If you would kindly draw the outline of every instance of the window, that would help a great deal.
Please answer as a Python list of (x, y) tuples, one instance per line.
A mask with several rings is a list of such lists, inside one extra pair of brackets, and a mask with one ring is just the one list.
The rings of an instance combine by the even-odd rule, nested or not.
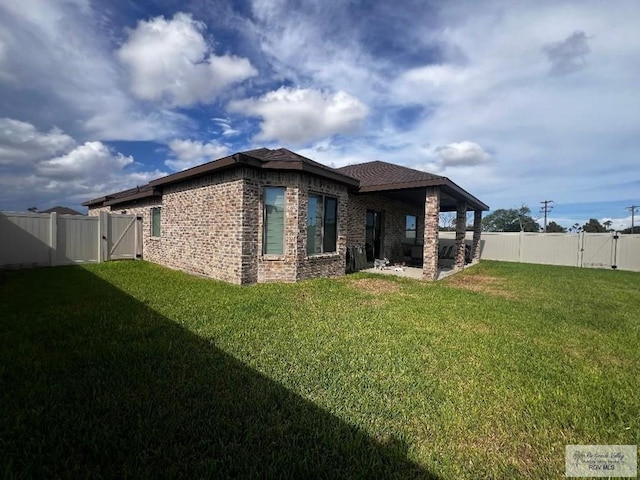
[(407, 243), (416, 244), (417, 222), (417, 217), (413, 215), (406, 215), (405, 239)]
[(151, 210), (151, 237), (161, 237), (161, 207), (152, 207)]
[(307, 254), (310, 255), (324, 253), (332, 253), (337, 251), (337, 198), (319, 195), (309, 195), (307, 221)]
[(264, 221), (263, 244), (263, 254), (283, 255), (284, 251), (285, 189), (284, 187), (266, 187), (264, 190)]

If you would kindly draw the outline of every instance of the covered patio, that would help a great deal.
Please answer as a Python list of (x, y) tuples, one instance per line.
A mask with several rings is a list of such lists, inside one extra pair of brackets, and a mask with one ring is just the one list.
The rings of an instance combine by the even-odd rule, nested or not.
[[(367, 250), (368, 266), (371, 261), (370, 249), (376, 258), (389, 258), (392, 263), (407, 263), (399, 259), (406, 256), (406, 243), (411, 244), (411, 258), (415, 259), (422, 250), (421, 261), (422, 279), (436, 280), (445, 266), (441, 261), (439, 247), (439, 213), (444, 212), (456, 212), (456, 223), (455, 242), (452, 249), (450, 269), (457, 272), (468, 263), (479, 260), (480, 250), (482, 212), (488, 210), (488, 206), (447, 178), (392, 164), (377, 161), (368, 163), (343, 167), (340, 171), (361, 181), (358, 192), (350, 195), (350, 213), (356, 218), (361, 218), (364, 211), (366, 220), (364, 242)], [(465, 244), (466, 219), (468, 210), (474, 212), (473, 237), (469, 252)], [(416, 217), (415, 232), (409, 230), (407, 217)], [(351, 235), (351, 242), (359, 240), (359, 235)], [(373, 211), (373, 229), (368, 225)]]

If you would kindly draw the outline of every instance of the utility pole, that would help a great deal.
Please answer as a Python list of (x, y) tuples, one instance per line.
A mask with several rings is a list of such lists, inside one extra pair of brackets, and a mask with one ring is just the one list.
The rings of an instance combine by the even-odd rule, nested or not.
[(631, 234), (635, 233), (634, 232), (634, 221), (635, 213), (636, 209), (640, 208), (640, 206), (632, 205), (633, 206), (625, 207), (625, 208), (631, 212)]
[(540, 202), (543, 206), (541, 207), (541, 211), (544, 215), (544, 228), (543, 232), (546, 233), (547, 231), (547, 221), (548, 213), (550, 213), (553, 208), (553, 200), (545, 200)]

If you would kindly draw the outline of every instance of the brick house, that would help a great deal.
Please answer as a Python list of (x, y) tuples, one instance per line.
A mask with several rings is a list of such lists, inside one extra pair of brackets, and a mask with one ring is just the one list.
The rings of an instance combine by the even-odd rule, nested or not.
[(438, 220), (440, 211), (457, 211), (456, 266), (461, 267), (465, 261), (464, 234), (467, 210), (475, 211), (472, 256), (479, 257), (480, 219), (486, 205), (447, 178), (379, 161), (333, 169), (285, 149), (272, 150), (263, 148), (234, 154), (187, 170), (154, 180), (143, 186), (94, 199), (84, 203), (89, 209), (89, 215), (98, 215), (100, 211), (135, 213), (143, 218), (143, 250), (145, 259), (170, 267), (237, 284), (276, 281), (294, 281), (321, 276), (332, 277), (344, 275), (348, 249), (358, 248), (367, 263), (385, 256), (395, 263), (407, 256), (406, 245), (414, 244), (423, 256), (423, 274), (426, 279), (435, 279), (438, 271)]

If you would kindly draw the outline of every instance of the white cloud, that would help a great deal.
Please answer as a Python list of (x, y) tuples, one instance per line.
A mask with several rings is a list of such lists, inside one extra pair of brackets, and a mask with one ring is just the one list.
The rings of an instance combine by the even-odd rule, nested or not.
[[(431, 145), (449, 145), (464, 137), (491, 149), (492, 162), (456, 170), (454, 180), (496, 208), (523, 201), (532, 205), (544, 197), (568, 203), (584, 199), (603, 201), (610, 199), (610, 194), (593, 179), (621, 185), (617, 192), (620, 198), (634, 198), (633, 186), (621, 186), (626, 180), (621, 168), (607, 167), (614, 161), (618, 166), (632, 164), (637, 135), (636, 126), (640, 121), (640, 97), (634, 93), (632, 76), (640, 74), (637, 64), (631, 61), (632, 52), (640, 48), (640, 36), (633, 32), (635, 27), (624, 19), (640, 13), (637, 2), (622, 2), (620, 11), (604, 11), (588, 2), (577, 4), (522, 4), (517, 8), (505, 8), (501, 2), (485, 2), (472, 13), (461, 5), (443, 4), (440, 14), (445, 23), (439, 30), (425, 29), (425, 37), (453, 47), (458, 54), (440, 59), (438, 64), (413, 67), (400, 74), (391, 85), (391, 97), (407, 102), (413, 100), (427, 107), (430, 113), (407, 133), (395, 133), (409, 143), (428, 141)], [(549, 76), (549, 60), (543, 49), (559, 39), (569, 39), (571, 48), (553, 57), (569, 65), (580, 64), (573, 74)], [(590, 49), (588, 64), (579, 59)]]
[(104, 12), (96, 10), (103, 6), (82, 1), (25, 0), (18, 2), (0, 2), (0, 41), (2, 52), (0, 62), (0, 98), (5, 116), (24, 118), (32, 123), (58, 125), (75, 138), (82, 140), (162, 140), (180, 135), (187, 121), (185, 115), (160, 109), (153, 105), (136, 100), (127, 91), (122, 68), (114, 57), (109, 39), (101, 28)]
[(240, 130), (233, 128), (229, 119), (225, 118), (213, 118), (213, 120), (221, 129), (221, 134), (224, 136), (234, 136), (240, 134)]
[(360, 129), (369, 112), (369, 108), (357, 98), (343, 91), (332, 93), (319, 90), (281, 87), (277, 90), (269, 92), (261, 97), (234, 101), (229, 104), (229, 111), (262, 118), (261, 129), (255, 140), (274, 140), (299, 144), (336, 134), (350, 134)]
[(367, 52), (357, 38), (357, 23), (348, 17), (344, 0), (325, 0), (320, 4), (304, 1), (302, 5), (280, 0), (251, 0), (252, 20), (246, 22), (245, 29), (253, 34), (253, 40), (258, 43), (262, 54), (268, 60), (278, 79), (288, 79), (298, 86), (357, 92), (359, 98), (368, 104), (378, 96), (379, 90), (385, 88), (385, 80), (379, 73), (379, 69), (389, 65), (385, 59)]
[(64, 155), (40, 162), (36, 168), (37, 173), (44, 177), (68, 180), (77, 179), (81, 179), (91, 176), (95, 177), (115, 171), (121, 170), (128, 165), (133, 164), (133, 157), (112, 152), (107, 146), (98, 141), (93, 141), (81, 145)]
[(174, 158), (166, 160), (165, 164), (173, 170), (184, 170), (225, 156), (228, 152), (228, 147), (216, 142), (203, 143), (197, 141), (176, 139), (169, 142), (169, 147)]
[(131, 88), (134, 95), (141, 99), (155, 101), (159, 100), (171, 106), (188, 106), (199, 102), (206, 103), (211, 101), (223, 90), (233, 84), (258, 74), (247, 59), (229, 55), (217, 56), (213, 54), (202, 33), (205, 28), (204, 24), (193, 19), (190, 14), (178, 13), (169, 21), (162, 17), (157, 17), (147, 21), (140, 21), (135, 29), (131, 31), (127, 40), (116, 53), (118, 57), (128, 68), (131, 78)]
[(32, 206), (43, 208), (57, 204), (67, 205), (78, 208), (83, 201), (108, 193), (122, 190), (137, 185), (142, 185), (167, 173), (156, 170), (137, 170), (133, 158), (112, 150), (100, 141), (86, 142), (80, 145), (70, 136), (55, 128), (48, 131), (40, 131), (32, 124), (7, 118), (0, 120), (0, 209), (9, 210), (23, 210)]
[(7, 164), (19, 166), (23, 162), (28, 164), (44, 157), (57, 154), (75, 146), (75, 139), (65, 134), (59, 129), (54, 127), (49, 132), (39, 132), (33, 124), (8, 118), (0, 118), (0, 165)]
[(490, 161), (491, 157), (481, 146), (476, 143), (468, 141), (464, 141), (456, 143), (452, 143), (448, 145), (436, 148), (434, 152), (440, 159), (444, 167), (472, 166), (486, 163)]

